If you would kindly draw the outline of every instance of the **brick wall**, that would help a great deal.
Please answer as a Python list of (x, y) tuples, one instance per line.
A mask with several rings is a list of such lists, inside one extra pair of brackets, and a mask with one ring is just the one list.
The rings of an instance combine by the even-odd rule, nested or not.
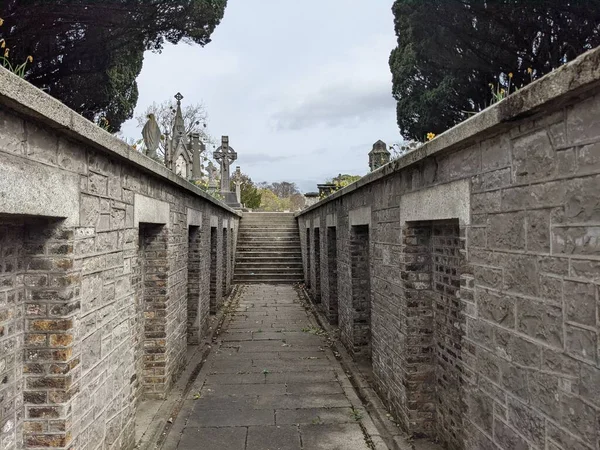
[[(236, 225), (239, 215), (90, 123), (20, 79), (0, 69), (0, 257), (0, 449), (41, 448), (95, 449), (100, 448), (134, 448), (134, 416), (146, 398), (164, 398), (184, 365), (187, 340), (197, 343), (206, 330), (209, 306), (210, 225), (214, 221)], [(230, 259), (217, 246), (215, 275), (219, 281), (232, 275), (224, 270), (222, 262)], [(202, 218), (200, 223), (189, 224), (190, 217)], [(198, 232), (190, 235), (190, 225)]]
[[(596, 49), (402, 158), (390, 164), (297, 215), (302, 232), (318, 223), (336, 227), (337, 253), (321, 251), (321, 266), (336, 265), (340, 339), (351, 351), (355, 347), (353, 301), (357, 288), (353, 271), (352, 217), (369, 206), (371, 344), (374, 387), (405, 429), (415, 436), (428, 436), (457, 449), (600, 449), (600, 239), (600, 207), (597, 199), (600, 186), (600, 50)], [(328, 297), (331, 270), (323, 270), (320, 284), (324, 305)], [(304, 267), (315, 267), (314, 251), (309, 252), (303, 238)], [(329, 248), (332, 234), (322, 235), (323, 248)]]
[(332, 324), (337, 325), (338, 321), (338, 296), (337, 292), (338, 288), (337, 283), (337, 235), (335, 227), (328, 227), (326, 242), (327, 255), (324, 262), (325, 262), (327, 273), (325, 279), (327, 283), (323, 285), (323, 301), (326, 307), (328, 321)]
[(321, 237), (321, 232), (320, 228), (315, 228), (313, 233), (314, 263), (314, 275), (313, 294), (313, 298), (315, 301), (315, 303), (321, 303), (321, 242), (320, 235)]

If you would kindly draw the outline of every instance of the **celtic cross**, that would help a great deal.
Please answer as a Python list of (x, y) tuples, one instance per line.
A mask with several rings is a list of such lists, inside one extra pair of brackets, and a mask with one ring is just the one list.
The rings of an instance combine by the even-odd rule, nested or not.
[(229, 145), (229, 136), (223, 136), (221, 145), (213, 154), (215, 160), (219, 162), (221, 166), (221, 192), (230, 192), (230, 166), (237, 158), (237, 153)]

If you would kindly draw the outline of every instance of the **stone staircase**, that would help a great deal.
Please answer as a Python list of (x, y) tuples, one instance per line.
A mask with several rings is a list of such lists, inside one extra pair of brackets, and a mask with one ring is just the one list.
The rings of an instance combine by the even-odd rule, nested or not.
[(243, 213), (239, 230), (234, 278), (235, 283), (295, 283), (302, 282), (303, 278), (301, 251), (298, 225), (293, 213)]

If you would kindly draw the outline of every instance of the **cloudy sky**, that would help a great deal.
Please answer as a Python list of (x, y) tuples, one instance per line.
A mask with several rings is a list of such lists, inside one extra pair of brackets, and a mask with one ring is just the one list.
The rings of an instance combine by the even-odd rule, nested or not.
[[(163, 102), (179, 91), (184, 95), (183, 103), (204, 103), (209, 115), (208, 130), (213, 136), (230, 135), (230, 145), (238, 152), (237, 165), (255, 181), (294, 181), (304, 192), (316, 190), (316, 184), (341, 173), (364, 175), (368, 170), (368, 153), (375, 141), (398, 142), (400, 138), (395, 120), (395, 103), (391, 95), (391, 76), (388, 65), (389, 53), (395, 45), (391, 0), (229, 0), (223, 21), (212, 34), (212, 42), (205, 47), (182, 44), (166, 47), (161, 54), (147, 53), (138, 82), (140, 93), (136, 116), (154, 102)], [(138, 138), (141, 134), (134, 119), (124, 124), (123, 131), (127, 137)]]

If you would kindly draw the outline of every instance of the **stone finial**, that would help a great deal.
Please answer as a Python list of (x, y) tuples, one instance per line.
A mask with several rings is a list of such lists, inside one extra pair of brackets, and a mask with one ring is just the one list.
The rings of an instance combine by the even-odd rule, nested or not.
[(390, 162), (391, 154), (387, 148), (387, 144), (380, 140), (378, 140), (373, 146), (372, 150), (369, 154), (369, 166), (371, 171), (374, 171), (386, 164)]

